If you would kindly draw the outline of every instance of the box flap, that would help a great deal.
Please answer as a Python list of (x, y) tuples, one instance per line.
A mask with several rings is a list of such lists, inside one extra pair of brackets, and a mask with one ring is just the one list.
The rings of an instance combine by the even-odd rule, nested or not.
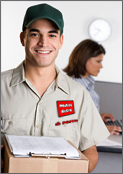
[(77, 150), (80, 154), (81, 156), (79, 157), (83, 160), (85, 160), (89, 161), (89, 159), (78, 149), (76, 147), (77, 146), (75, 146), (69, 141), (68, 141), (72, 146), (76, 148)]

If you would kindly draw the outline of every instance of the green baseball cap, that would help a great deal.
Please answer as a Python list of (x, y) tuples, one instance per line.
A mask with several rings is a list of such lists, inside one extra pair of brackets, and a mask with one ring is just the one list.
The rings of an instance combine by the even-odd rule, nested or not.
[(33, 6), (29, 7), (26, 12), (23, 23), (22, 29), (23, 31), (27, 28), (34, 22), (39, 19), (44, 18), (48, 19), (54, 22), (58, 27), (62, 34), (63, 32), (64, 23), (62, 13), (57, 9), (45, 3), (44, 4), (40, 4)]

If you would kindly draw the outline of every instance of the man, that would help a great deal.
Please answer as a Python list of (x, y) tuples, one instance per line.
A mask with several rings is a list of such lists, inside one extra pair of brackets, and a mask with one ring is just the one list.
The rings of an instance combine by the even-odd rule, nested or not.
[(55, 65), (55, 60), (63, 43), (63, 28), (64, 24), (61, 12), (48, 4), (41, 4), (30, 7), (27, 9), (23, 24), (23, 30), (20, 35), (21, 45), (25, 47), (25, 59), (17, 68), (2, 73), (1, 98), (1, 121), (2, 135), (7, 134), (25, 135), (42, 136), (61, 136), (70, 141), (78, 148), (82, 151), (89, 160), (89, 172), (91, 172), (96, 166), (98, 159), (98, 154), (96, 148), (96, 144), (109, 136), (109, 133), (105, 126), (86, 89), (79, 84), (60, 72), (58, 68)]

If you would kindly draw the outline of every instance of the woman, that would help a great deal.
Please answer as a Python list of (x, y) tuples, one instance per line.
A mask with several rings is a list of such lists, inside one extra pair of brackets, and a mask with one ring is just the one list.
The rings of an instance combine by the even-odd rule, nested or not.
[[(99, 97), (95, 90), (94, 89), (94, 84), (95, 82), (92, 76), (97, 76), (100, 71), (101, 68), (103, 68), (102, 64), (103, 58), (106, 52), (102, 45), (100, 45), (96, 42), (92, 40), (88, 39), (86, 39), (79, 43), (73, 50), (69, 58), (69, 62), (67, 66), (63, 71), (64, 71), (68, 74), (67, 75), (71, 77), (76, 81), (80, 83), (84, 86), (85, 86), (88, 91), (90, 94), (94, 102), (96, 107), (97, 107), (98, 111), (100, 111), (99, 101)], [(121, 128), (116, 126), (107, 126), (108, 130), (109, 130), (110, 134), (119, 134), (119, 133), (121, 130)], [(107, 122), (107, 119), (112, 119), (110, 120), (114, 121), (114, 117), (112, 114), (104, 113), (100, 115), (105, 123)]]

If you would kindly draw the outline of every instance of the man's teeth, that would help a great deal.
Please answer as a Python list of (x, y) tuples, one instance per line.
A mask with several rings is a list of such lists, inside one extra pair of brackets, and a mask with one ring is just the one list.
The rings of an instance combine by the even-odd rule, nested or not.
[(39, 53), (45, 54), (50, 53), (50, 51), (36, 51)]

